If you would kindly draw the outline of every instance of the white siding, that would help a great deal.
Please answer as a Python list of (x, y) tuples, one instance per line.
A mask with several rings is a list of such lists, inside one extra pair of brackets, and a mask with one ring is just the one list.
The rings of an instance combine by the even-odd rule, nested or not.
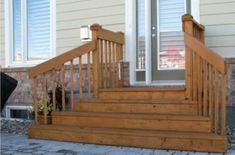
[(5, 42), (4, 33), (5, 35), (4, 30), (4, 1), (1, 0), (0, 3), (0, 65), (2, 68), (5, 64), (5, 51), (4, 53), (5, 49), (5, 44), (4, 46)]
[(80, 37), (80, 29), (81, 25), (90, 25), (96, 23), (101, 24), (105, 28), (110, 29), (114, 31), (120, 31), (124, 32), (125, 28), (125, 0), (56, 0), (56, 11), (56, 34), (57, 54), (63, 53), (70, 49), (78, 46), (82, 44)]
[(201, 23), (206, 26), (206, 31), (205, 36), (206, 34), (206, 38), (205, 40), (208, 47), (211, 48), (222, 56), (225, 57), (235, 57), (235, 0), (201, 0), (200, 3), (200, 23)]

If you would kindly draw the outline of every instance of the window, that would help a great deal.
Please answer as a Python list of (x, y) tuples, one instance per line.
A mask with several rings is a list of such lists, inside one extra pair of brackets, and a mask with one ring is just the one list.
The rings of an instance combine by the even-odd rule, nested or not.
[(169, 69), (184, 69), (184, 43), (182, 29), (182, 24), (181, 17), (185, 12), (185, 1), (179, 0), (158, 0), (158, 23), (158, 69), (162, 70)]
[(41, 61), (46, 60), (54, 56), (55, 51), (55, 47), (54, 40), (55, 40), (54, 33), (55, 28), (54, 27), (54, 21), (53, 14), (54, 16), (53, 10), (54, 0), (10, 0), (8, 3), (8, 7), (10, 11), (8, 12), (9, 20), (8, 22), (9, 26), (9, 41), (8, 45), (9, 51), (8, 57), (7, 57), (9, 65), (13, 65), (34, 64)]

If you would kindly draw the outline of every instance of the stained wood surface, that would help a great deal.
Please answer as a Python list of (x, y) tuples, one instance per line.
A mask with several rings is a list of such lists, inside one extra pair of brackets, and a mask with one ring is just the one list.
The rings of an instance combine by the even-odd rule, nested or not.
[(85, 44), (79, 47), (73, 49), (51, 59), (34, 67), (30, 68), (28, 72), (29, 72), (29, 77), (30, 79), (39, 74), (50, 71), (51, 70), (54, 68), (55, 68), (66, 62), (70, 61), (70, 60), (82, 55), (90, 51), (93, 51), (96, 47), (96, 43), (95, 41), (91, 41), (91, 42)]
[(146, 101), (141, 103), (136, 100), (137, 101), (127, 102), (122, 101), (110, 102), (112, 101), (104, 103), (100, 102), (93, 101), (95, 102), (82, 102), (82, 104), (77, 103), (75, 107), (76, 111), (87, 112), (104, 112), (102, 113), (108, 112), (127, 113), (133, 113), (162, 114), (179, 114), (196, 115), (197, 113), (197, 103), (182, 103), (178, 102), (174, 103), (163, 103), (159, 102), (153, 103)]
[(195, 39), (193, 37), (186, 33), (184, 33), (185, 40), (186, 46), (190, 47), (193, 51), (197, 53), (197, 55), (201, 57), (205, 60), (211, 64), (213, 64), (216, 68), (219, 71), (224, 74), (225, 74), (227, 70), (226, 65), (226, 61), (220, 56), (216, 53), (214, 52), (210, 49), (203, 45), (202, 43)]
[(152, 131), (146, 130), (117, 129), (103, 128), (73, 127), (75, 126), (60, 126), (56, 125), (44, 126), (43, 125), (37, 126), (36, 125), (29, 128), (29, 138), (51, 139), (56, 140), (77, 142), (88, 143), (104, 144), (115, 145), (141, 147), (151, 148), (168, 149), (187, 150), (191, 151), (222, 152), (227, 152), (227, 140), (226, 136), (218, 136), (213, 134), (197, 133), (171, 132)]
[(209, 133), (211, 130), (211, 123), (209, 118), (194, 116), (172, 115), (137, 114), (117, 113), (107, 113), (81, 112), (77, 112), (71, 113), (73, 112), (64, 113), (60, 112), (58, 113), (54, 112), (52, 120), (53, 120), (53, 124), (58, 125), (73, 125), (77, 126), (79, 125), (89, 127), (112, 128), (135, 129), (161, 130), (162, 131), (174, 131), (197, 132), (202, 132)]

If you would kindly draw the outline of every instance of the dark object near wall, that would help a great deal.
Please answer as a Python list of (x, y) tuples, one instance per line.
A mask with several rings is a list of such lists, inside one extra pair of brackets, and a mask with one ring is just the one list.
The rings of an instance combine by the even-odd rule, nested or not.
[(4, 107), (7, 100), (12, 93), (16, 87), (18, 82), (13, 78), (6, 74), (1, 72), (1, 112), (3, 108)]

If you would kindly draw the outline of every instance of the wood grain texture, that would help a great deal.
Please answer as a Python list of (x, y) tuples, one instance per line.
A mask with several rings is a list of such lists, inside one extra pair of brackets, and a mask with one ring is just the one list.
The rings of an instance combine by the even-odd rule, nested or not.
[(31, 138), (48, 139), (77, 142), (102, 144), (117, 145), (133, 147), (157, 148), (162, 149), (172, 149), (181, 150), (213, 152), (221, 152), (225, 153), (227, 150), (227, 138), (224, 136), (219, 136), (211, 134), (193, 133), (186, 133), (168, 132), (152, 131), (140, 130), (136, 130), (110, 129), (106, 128), (101, 129), (97, 128), (87, 128), (58, 126), (52, 125), (50, 126), (31, 126), (29, 129), (29, 137)]
[(34, 104), (35, 118), (35, 124), (38, 124), (38, 93), (37, 92), (38, 82), (37, 78), (34, 78), (33, 81), (34, 85), (33, 86), (33, 96)]
[(226, 65), (226, 61), (220, 56), (216, 53), (212, 51), (212, 50), (208, 48), (200, 42), (197, 40), (193, 38), (193, 37), (186, 33), (184, 33), (185, 42), (186, 46), (192, 49), (193, 49), (194, 53), (195, 51), (197, 55), (201, 57), (205, 60), (211, 64), (213, 64), (216, 68), (219, 71), (224, 74), (225, 74), (227, 70)]
[(94, 100), (95, 101), (85, 101), (81, 103), (83, 104), (76, 104), (75, 109), (76, 111), (85, 112), (103, 112), (103, 113), (107, 112), (128, 113), (132, 113), (161, 114), (169, 114), (196, 115), (197, 113), (197, 103), (195, 103), (187, 102), (183, 103), (180, 101), (172, 103), (173, 102), (165, 103), (164, 102), (164, 101), (155, 102), (151, 100), (150, 101), (146, 100), (145, 102), (139, 102), (139, 100), (125, 101), (118, 100), (116, 101), (103, 101), (102, 103), (102, 100), (98, 102)]
[(71, 59), (75, 59), (75, 58), (84, 54), (90, 51), (91, 51), (95, 50), (96, 46), (96, 41), (92, 41), (90, 42), (85, 44), (79, 47), (73, 49), (65, 53), (55, 57), (47, 61), (29, 69), (28, 74), (29, 72), (29, 78), (32, 78), (39, 74), (50, 71), (51, 70), (56, 67), (61, 66), (61, 64), (65, 63), (71, 60)]
[(71, 108), (72, 112), (74, 109), (74, 66), (73, 68), (74, 64), (73, 66), (73, 60), (70, 60), (70, 98)]
[(69, 112), (65, 113), (59, 112), (61, 113), (54, 113), (52, 118), (53, 124), (58, 125), (70, 125), (91, 127), (104, 128), (138, 129), (149, 130), (173, 131), (188, 132), (199, 132), (210, 133), (211, 129), (211, 124), (210, 120), (204, 117), (193, 116), (175, 115), (160, 115), (138, 114), (116, 113), (105, 113), (73, 112), (75, 113)]

